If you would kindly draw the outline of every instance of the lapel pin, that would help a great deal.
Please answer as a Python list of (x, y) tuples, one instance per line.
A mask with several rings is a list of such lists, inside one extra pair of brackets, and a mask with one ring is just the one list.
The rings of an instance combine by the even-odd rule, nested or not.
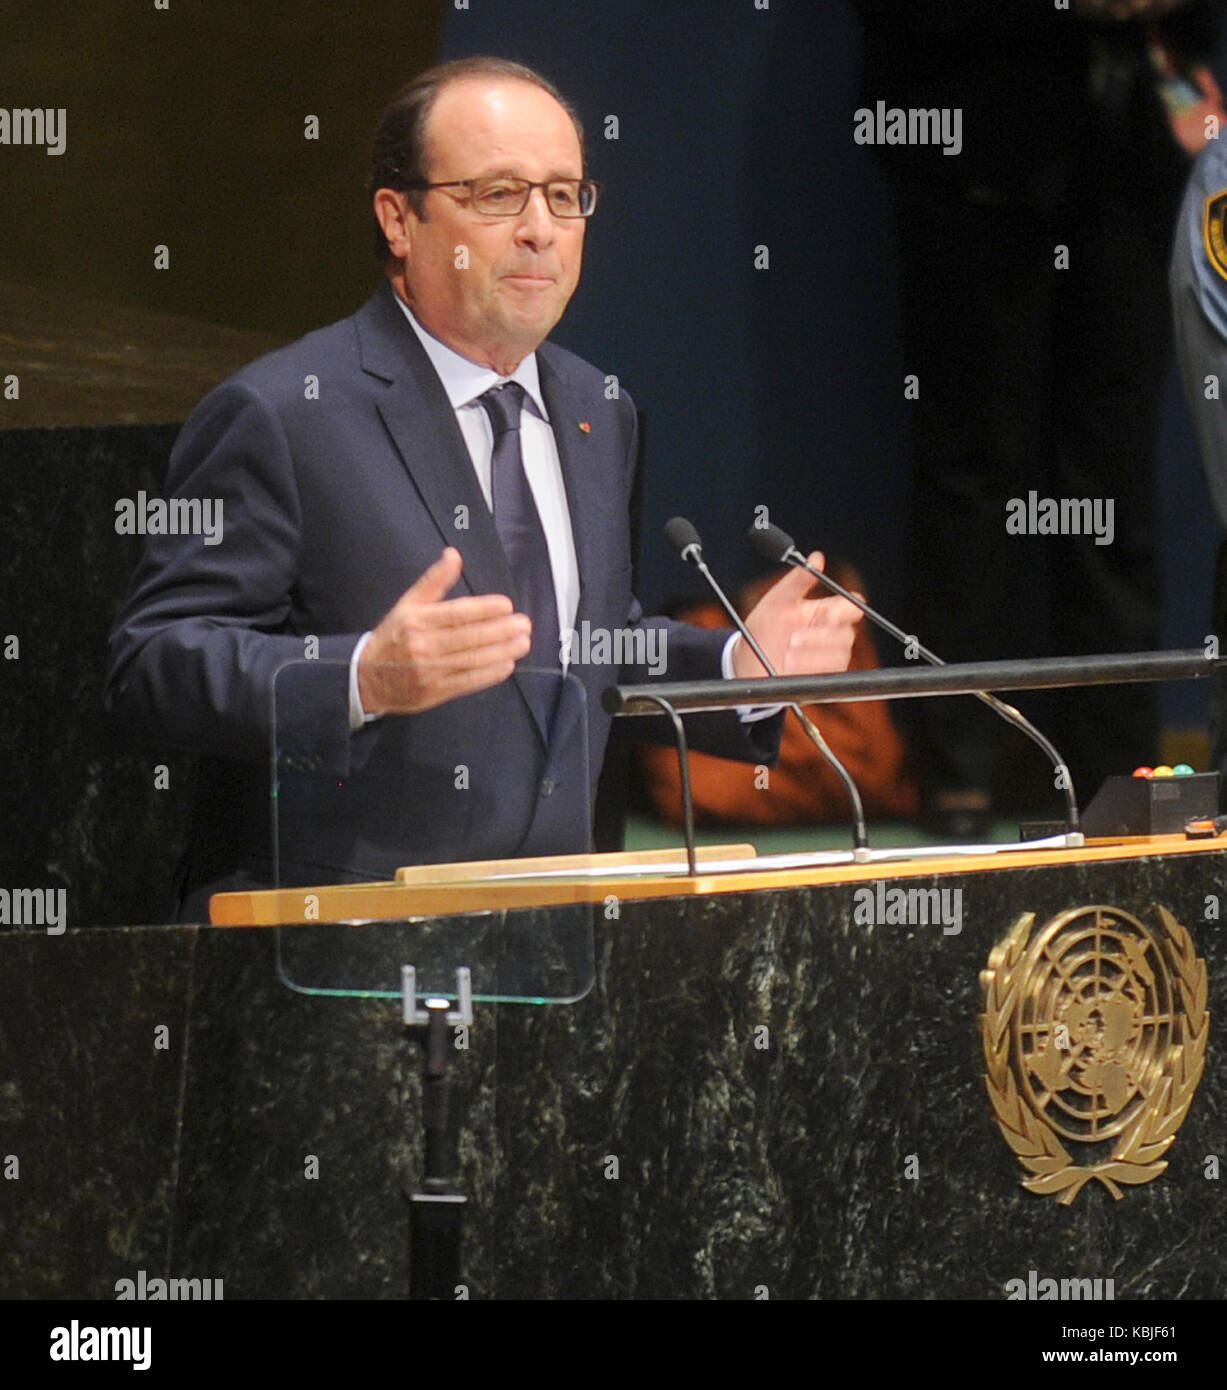
[(590, 422), (586, 420), (583, 420), (579, 422), (579, 428), (583, 433), (587, 434), (591, 432), (591, 427)]

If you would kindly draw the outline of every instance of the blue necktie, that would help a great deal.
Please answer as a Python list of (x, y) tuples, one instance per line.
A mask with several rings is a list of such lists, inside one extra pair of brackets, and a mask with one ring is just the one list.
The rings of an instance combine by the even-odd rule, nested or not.
[(492, 500), (494, 521), (512, 577), (516, 610), (527, 614), (532, 622), (532, 646), (521, 665), (534, 671), (520, 671), (521, 681), (543, 734), (548, 741), (561, 681), (560, 632), (553, 577), (545, 534), (523, 466), (520, 439), (520, 420), (524, 391), (517, 382), (507, 382), (484, 393), (478, 400), (490, 420), (493, 434), (492, 475)]

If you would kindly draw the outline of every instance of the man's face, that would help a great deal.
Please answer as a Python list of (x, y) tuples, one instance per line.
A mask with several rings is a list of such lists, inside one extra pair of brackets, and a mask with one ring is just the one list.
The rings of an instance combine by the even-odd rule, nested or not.
[[(439, 189), (426, 192), (423, 220), (408, 210), (405, 226), (409, 246), (402, 267), (404, 295), (427, 330), (465, 356), (506, 373), (543, 341), (560, 318), (579, 280), (585, 223), (583, 218), (555, 218), (546, 208), (543, 189), (534, 189), (521, 215), (495, 218), (468, 209), (466, 189)], [(472, 78), (455, 81), (439, 92), (429, 119), (426, 145), (429, 182), (508, 176), (534, 181), (583, 177), (581, 148), (570, 117), (546, 91), (518, 80)]]

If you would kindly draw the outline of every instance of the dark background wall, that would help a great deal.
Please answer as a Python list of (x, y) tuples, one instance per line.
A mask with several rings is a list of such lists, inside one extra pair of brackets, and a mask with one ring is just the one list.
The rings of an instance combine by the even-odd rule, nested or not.
[[(291, 337), (353, 311), (373, 276), (364, 193), (373, 127), (386, 99), (435, 54), (446, 0), (365, 0), (360, 4), (304, 4), (297, 0), (211, 0), (205, 4), (171, 0), (163, 12), (152, 0), (93, 6), (73, 0), (11, 0), (3, 6), (0, 98), (8, 107), (65, 107), (68, 119), (67, 151), (55, 158), (34, 147), (0, 146), (0, 205), (5, 211), (0, 280), (65, 289), (115, 303)], [(170, 270), (154, 270), (153, 247), (161, 242), (171, 248)], [(303, 138), (307, 115), (319, 116), (319, 139)]]
[[(860, 103), (860, 29), (847, 0), (774, 0), (766, 10), (744, 0), (574, 5), (565, 0), (519, 0), (513, 27), (505, 5), (450, 13), (443, 32), (444, 57), (496, 50), (539, 67), (575, 95), (589, 127), (592, 168), (610, 186), (591, 235), (584, 283), (556, 337), (617, 374), (650, 418), (642, 587), (651, 602), (701, 591), (659, 538), (664, 521), (679, 510), (691, 516), (732, 578), (747, 578), (755, 567), (740, 538), (760, 503), (803, 543), (849, 558), (861, 569), (878, 604), (899, 614), (908, 601), (909, 473), (903, 374), (897, 339), (894, 228), (873, 154), (852, 141), (853, 112)], [(1208, 629), (1213, 552), (1219, 536), (1175, 372), (1169, 375), (1160, 449), (1162, 492), (1155, 504), (1165, 563), (1164, 646), (1200, 646)], [(1163, 689), (1165, 724), (1193, 728), (1205, 723), (1206, 687), (1186, 683)], [(1020, 573), (1019, 637), (1043, 650), (1043, 603), (1035, 601), (1035, 577)], [(769, 246), (770, 270), (754, 270), (754, 248)], [(619, 139), (602, 139), (608, 114), (619, 116)], [(1020, 702), (1043, 716), (1043, 695)], [(1012, 564), (1003, 536), (1001, 564)]]
[[(800, 538), (856, 562), (881, 606), (899, 612), (907, 591), (909, 475), (894, 304), (894, 253), (885, 197), (871, 154), (851, 141), (859, 81), (859, 31), (846, 0), (690, 0), (577, 3), (572, 0), (394, 0), (311, 7), (282, 1), (94, 7), (53, 1), (5, 8), (0, 102), (67, 109), (67, 153), (0, 145), (0, 376), (20, 374), (21, 399), (0, 402), (0, 634), (21, 634), (21, 661), (0, 661), (4, 756), (19, 774), (6, 780), (0, 827), (0, 881), (47, 882), (48, 864), (75, 885), (105, 872), (105, 856), (80, 838), (114, 801), (114, 780), (147, 778), (153, 759), (127, 765), (97, 726), (101, 640), (135, 552), (112, 531), (113, 501), (155, 474), (166, 436), (158, 432), (117, 451), (113, 488), (81, 436), (33, 436), (36, 428), (178, 423), (208, 386), (254, 353), (353, 310), (375, 278), (363, 191), (370, 136), (385, 98), (431, 58), (492, 51), (537, 65), (575, 99), (588, 126), (591, 168), (607, 189), (589, 233), (584, 281), (556, 337), (617, 376), (649, 418), (642, 596), (651, 605), (694, 590), (660, 538), (660, 525), (677, 510), (692, 516), (731, 581), (753, 570), (740, 536), (759, 503)], [(1174, 381), (1164, 415), (1160, 516), (1167, 560), (1165, 646), (1199, 645), (1208, 628), (1211, 558), (1218, 531)], [(1206, 709), (1201, 685), (1165, 691), (1168, 724), (1200, 726)], [(170, 247), (170, 269), (154, 270), (155, 245)], [(319, 140), (303, 139), (306, 116), (319, 116)], [(754, 269), (756, 246), (768, 247), (770, 269)]]

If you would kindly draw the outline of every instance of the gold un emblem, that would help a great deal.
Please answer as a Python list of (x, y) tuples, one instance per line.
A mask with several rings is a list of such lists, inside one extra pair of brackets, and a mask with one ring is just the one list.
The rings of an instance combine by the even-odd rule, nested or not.
[[(1068, 1205), (1091, 1179), (1098, 1179), (1119, 1201), (1121, 1186), (1150, 1182), (1168, 1167), (1164, 1156), (1185, 1117), (1202, 1074), (1209, 1027), (1206, 965), (1197, 955), (1189, 932), (1163, 907), (1156, 908), (1161, 932), (1117, 907), (1091, 906), (1067, 909), (1033, 932), (1036, 913), (1023, 914), (993, 951), (981, 976), (985, 1011), (981, 1019), (987, 1086), (1000, 1131), (1029, 1174), (1022, 1186)], [(1077, 1163), (1067, 1145), (1080, 1151)]]

